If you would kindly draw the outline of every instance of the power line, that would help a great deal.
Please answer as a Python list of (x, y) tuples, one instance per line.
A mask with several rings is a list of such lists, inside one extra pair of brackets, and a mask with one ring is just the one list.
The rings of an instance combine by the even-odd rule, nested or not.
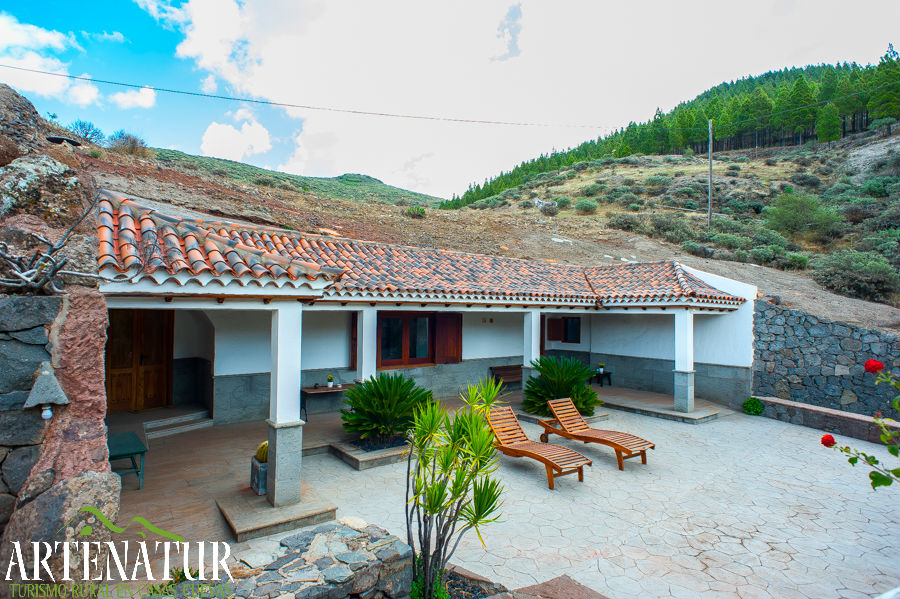
[(565, 128), (577, 128), (607, 130), (612, 130), (610, 126), (579, 124), (561, 124), (529, 122), (486, 120), (382, 112), (298, 104), (243, 97), (239, 97), (182, 90), (92, 78), (85, 76), (77, 76), (65, 73), (57, 73), (4, 64), (0, 64), (0, 67), (10, 69), (57, 77), (136, 89), (149, 89), (158, 92), (213, 99), (250, 103), (270, 106), (349, 114), (357, 115), (458, 123), (528, 127)]

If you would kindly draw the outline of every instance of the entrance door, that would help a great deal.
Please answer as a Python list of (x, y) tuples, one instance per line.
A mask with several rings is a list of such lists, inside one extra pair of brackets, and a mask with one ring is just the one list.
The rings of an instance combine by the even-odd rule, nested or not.
[(174, 315), (171, 310), (140, 310), (110, 309), (108, 335), (106, 350), (106, 384), (108, 413), (149, 409), (171, 404), (172, 377), (172, 358)]

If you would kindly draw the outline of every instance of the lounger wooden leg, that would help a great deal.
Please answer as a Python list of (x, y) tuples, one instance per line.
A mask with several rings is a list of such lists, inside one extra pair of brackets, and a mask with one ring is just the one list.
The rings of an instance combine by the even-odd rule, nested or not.
[(545, 465), (546, 471), (547, 472), (548, 486), (550, 490), (554, 490), (554, 475), (552, 470), (549, 465)]
[(615, 453), (617, 458), (618, 466), (619, 470), (624, 470), (624, 460), (622, 452), (617, 450)]
[(548, 443), (549, 438), (547, 433), (545, 432), (540, 435), (540, 441), (544, 443)]
[(583, 467), (579, 467), (578, 470), (578, 478), (579, 482), (583, 482), (584, 481), (583, 472)]
[(645, 450), (641, 452), (641, 458), (642, 464), (647, 464), (647, 459), (646, 450)]

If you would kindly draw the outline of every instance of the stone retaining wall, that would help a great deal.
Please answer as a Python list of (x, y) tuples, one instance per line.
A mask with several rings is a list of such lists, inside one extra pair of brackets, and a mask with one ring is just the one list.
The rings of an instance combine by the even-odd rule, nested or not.
[(890, 385), (875, 385), (875, 376), (864, 371), (864, 363), (871, 358), (880, 360), (888, 369), (900, 364), (900, 338), (875, 330), (863, 329), (843, 322), (831, 321), (762, 300), (756, 300), (754, 323), (754, 348), (753, 391), (755, 395), (772, 396), (797, 402), (871, 416), (878, 412), (895, 419), (900, 417), (890, 406), (890, 400), (898, 394)]

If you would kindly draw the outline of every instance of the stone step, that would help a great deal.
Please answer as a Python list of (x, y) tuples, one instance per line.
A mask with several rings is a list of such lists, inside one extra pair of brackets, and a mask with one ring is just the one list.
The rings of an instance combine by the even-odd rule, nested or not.
[(145, 431), (147, 431), (159, 428), (164, 428), (174, 424), (181, 423), (190, 422), (209, 418), (209, 412), (203, 408), (198, 410), (177, 416), (172, 417), (146, 421), (143, 425)]
[(180, 420), (176, 422), (169, 422), (164, 425), (160, 425), (149, 428), (145, 425), (144, 435), (147, 440), (169, 436), (195, 430), (212, 427), (214, 422), (207, 414), (198, 418), (193, 418), (189, 420)]

